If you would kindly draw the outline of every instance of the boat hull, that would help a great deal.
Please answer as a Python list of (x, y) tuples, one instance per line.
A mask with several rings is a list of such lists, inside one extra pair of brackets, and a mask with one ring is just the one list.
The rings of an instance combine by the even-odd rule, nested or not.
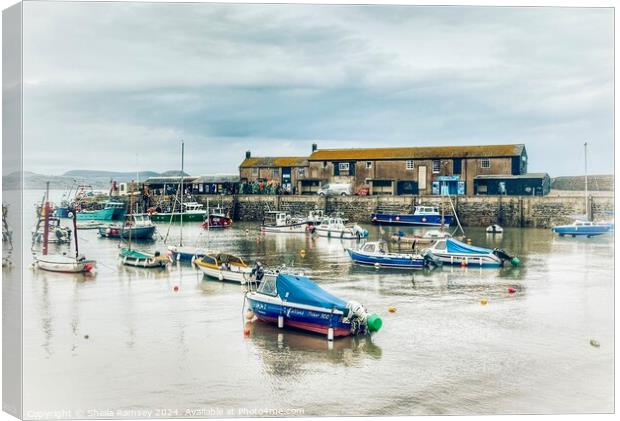
[(307, 224), (303, 224), (285, 225), (279, 226), (269, 225), (265, 225), (261, 226), (261, 232), (270, 233), (285, 233), (302, 234), (307, 232)]
[(136, 240), (143, 239), (148, 239), (152, 238), (155, 232), (156, 227), (154, 226), (125, 228), (115, 227), (106, 227), (100, 226), (98, 228), (98, 232), (101, 237), (112, 238), (119, 238), (128, 239), (131, 232), (131, 238)]
[(172, 261), (191, 262), (196, 258), (200, 258), (206, 255), (206, 252), (203, 250), (190, 248), (180, 247), (171, 247), (169, 248), (171, 255)]
[(231, 218), (225, 217), (215, 217), (211, 216), (205, 220), (201, 226), (205, 229), (213, 229), (228, 228), (232, 226), (233, 222)]
[(260, 321), (272, 324), (278, 324), (278, 317), (282, 315), (283, 321), (283, 327), (293, 328), (326, 335), (331, 327), (335, 337), (342, 337), (351, 335), (351, 325), (342, 321), (343, 316), (341, 312), (334, 312), (330, 309), (298, 305), (294, 303), (285, 303), (277, 297), (269, 297), (262, 294), (254, 293), (250, 293), (246, 295), (248, 301), (249, 307)]
[(158, 256), (152, 255), (148, 253), (144, 253), (135, 251), (131, 251), (126, 249), (120, 249), (119, 257), (124, 265), (129, 266), (141, 268), (165, 268), (170, 262), (167, 256)]
[(503, 266), (503, 262), (496, 256), (492, 254), (468, 254), (448, 253), (444, 253), (433, 251), (432, 255), (444, 264), (457, 266), (480, 267), (498, 268)]
[(100, 209), (102, 210), (90, 211), (83, 211), (77, 213), (76, 218), (79, 221), (110, 221), (118, 219), (125, 215), (118, 215), (119, 212), (115, 212), (120, 209), (110, 208)]
[(61, 256), (64, 258), (51, 259), (46, 256), (40, 256), (35, 259), (35, 265), (40, 269), (53, 272), (70, 273), (77, 273), (90, 272), (96, 264), (94, 260), (84, 260), (78, 261), (69, 257)]
[[(409, 225), (432, 226), (442, 226), (442, 220), (440, 215), (423, 215), (403, 214), (371, 213), (371, 219), (373, 224), (391, 225)], [(443, 220), (444, 225), (451, 225), (453, 222), (453, 217), (450, 215), (444, 215)]]
[(222, 281), (226, 281), (238, 283), (243, 285), (250, 280), (251, 271), (252, 269), (246, 267), (242, 268), (232, 265), (230, 270), (223, 270), (219, 268), (199, 262), (195, 262), (196, 266), (202, 271), (204, 275)]
[(181, 214), (183, 222), (203, 222), (206, 216), (206, 212), (204, 213), (154, 213), (149, 216), (153, 222), (181, 222)]
[(611, 226), (607, 225), (578, 226), (570, 225), (565, 226), (558, 226), (553, 228), (552, 231), (562, 236), (568, 235), (573, 236), (585, 236), (590, 237), (604, 234), (610, 231)]
[(356, 263), (366, 265), (392, 267), (392, 268), (415, 269), (420, 269), (424, 268), (425, 264), (424, 258), (418, 258), (414, 256), (391, 254), (377, 255), (360, 252), (350, 249), (346, 249), (352, 260)]

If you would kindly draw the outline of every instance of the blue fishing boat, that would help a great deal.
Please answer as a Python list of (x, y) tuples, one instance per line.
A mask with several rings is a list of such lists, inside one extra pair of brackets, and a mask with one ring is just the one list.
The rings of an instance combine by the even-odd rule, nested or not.
[(334, 337), (367, 334), (378, 331), (381, 327), (383, 321), (376, 315), (369, 315), (362, 305), (354, 301), (346, 302), (324, 290), (308, 278), (304, 276), (279, 273), (273, 276), (264, 276), (258, 288), (254, 291), (248, 291), (245, 296), (250, 308), (259, 321), (277, 324), (280, 328), (289, 327), (327, 335), (329, 340)]
[(168, 248), (172, 261), (191, 262), (195, 259), (200, 259), (206, 255), (206, 250), (201, 248), (189, 246), (169, 246)]
[(80, 221), (94, 220), (101, 221), (109, 221), (122, 220), (125, 215), (125, 204), (121, 202), (112, 202), (110, 201), (105, 203), (105, 208), (98, 210), (89, 210), (81, 211), (77, 213), (77, 220)]
[[(415, 206), (414, 212), (411, 214), (401, 214), (376, 212), (371, 214), (371, 219), (373, 224), (398, 225), (410, 225), (433, 226), (442, 226), (442, 217), (437, 207), (427, 206)], [(448, 226), (452, 224), (454, 219), (452, 215), (443, 215), (443, 224)]]
[(393, 253), (389, 252), (387, 243), (384, 241), (378, 241), (374, 242), (366, 242), (358, 251), (351, 248), (346, 249), (351, 258), (355, 263), (380, 267), (385, 267), (409, 269), (422, 269), (426, 267), (430, 267), (434, 265), (430, 255), (424, 256), (417, 254)]
[(129, 238), (130, 234), (133, 240), (152, 239), (156, 229), (156, 227), (152, 222), (148, 214), (133, 214), (131, 215), (127, 215), (127, 221), (124, 223), (118, 223), (107, 225), (102, 225), (98, 227), (98, 232), (101, 237), (112, 238)]
[(558, 233), (562, 237), (569, 234), (571, 237), (582, 236), (590, 237), (604, 234), (610, 231), (613, 227), (609, 224), (601, 224), (588, 221), (583, 221), (577, 220), (572, 223), (574, 224), (556, 226), (552, 228), (553, 232)]
[(491, 249), (469, 245), (452, 238), (438, 241), (429, 248), (423, 251), (423, 255), (429, 255), (445, 264), (476, 267), (502, 267), (508, 260), (513, 266), (517, 266), (521, 263), (517, 257), (511, 256), (503, 250), (497, 248)]

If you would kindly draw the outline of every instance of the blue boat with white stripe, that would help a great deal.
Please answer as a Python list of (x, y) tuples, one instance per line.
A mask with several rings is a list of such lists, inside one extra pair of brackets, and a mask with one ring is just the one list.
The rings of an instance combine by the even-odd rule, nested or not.
[[(400, 214), (376, 212), (371, 214), (371, 219), (373, 224), (398, 225), (442, 226), (442, 217), (437, 207), (425, 206), (415, 206), (413, 214)], [(451, 225), (454, 219), (452, 215), (443, 215), (443, 224), (447, 226)]]
[(502, 267), (507, 260), (514, 266), (518, 266), (521, 262), (517, 257), (511, 256), (503, 250), (497, 248), (491, 249), (469, 245), (452, 238), (438, 241), (429, 248), (423, 251), (423, 255), (428, 256), (432, 256), (445, 264), (475, 267)]
[(431, 259), (418, 254), (392, 253), (388, 251), (388, 244), (384, 241), (378, 241), (374, 242), (366, 242), (358, 251), (348, 247), (346, 250), (354, 262), (359, 264), (370, 265), (377, 267), (386, 267), (408, 269), (422, 269), (425, 267), (429, 267), (432, 263)]

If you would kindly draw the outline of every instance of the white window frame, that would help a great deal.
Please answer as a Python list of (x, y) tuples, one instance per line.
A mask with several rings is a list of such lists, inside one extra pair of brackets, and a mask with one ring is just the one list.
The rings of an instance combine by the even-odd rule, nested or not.
[(414, 160), (407, 160), (406, 163), (406, 169), (412, 171), (415, 169)]
[(350, 163), (348, 162), (341, 162), (337, 165), (339, 165), (339, 172), (344, 171), (345, 171), (349, 172), (350, 167)]
[[(439, 160), (432, 160), (432, 173), (435, 174), (436, 174), (440, 173), (441, 169), (441, 161)], [(437, 164), (437, 169), (436, 167)]]
[(272, 178), (279, 178), (280, 176), (280, 168), (273, 168), (272, 171)]
[(302, 178), (305, 177), (305, 168), (298, 168), (298, 177)]
[(480, 168), (487, 169), (488, 169), (491, 167), (491, 163), (490, 158), (484, 158), (480, 159)]

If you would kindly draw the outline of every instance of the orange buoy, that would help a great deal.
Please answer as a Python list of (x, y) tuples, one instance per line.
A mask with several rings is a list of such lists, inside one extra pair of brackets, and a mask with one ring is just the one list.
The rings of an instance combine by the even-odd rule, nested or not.
[(396, 311), (396, 307), (394, 306), (390, 306), (389, 305), (388, 310), (391, 313), (395, 313)]
[(489, 301), (485, 298), (484, 298), (480, 300), (480, 304), (482, 305), (486, 305), (488, 302)]
[(250, 336), (250, 332), (251, 332), (249, 328), (245, 327), (243, 332), (245, 337), (246, 337)]

